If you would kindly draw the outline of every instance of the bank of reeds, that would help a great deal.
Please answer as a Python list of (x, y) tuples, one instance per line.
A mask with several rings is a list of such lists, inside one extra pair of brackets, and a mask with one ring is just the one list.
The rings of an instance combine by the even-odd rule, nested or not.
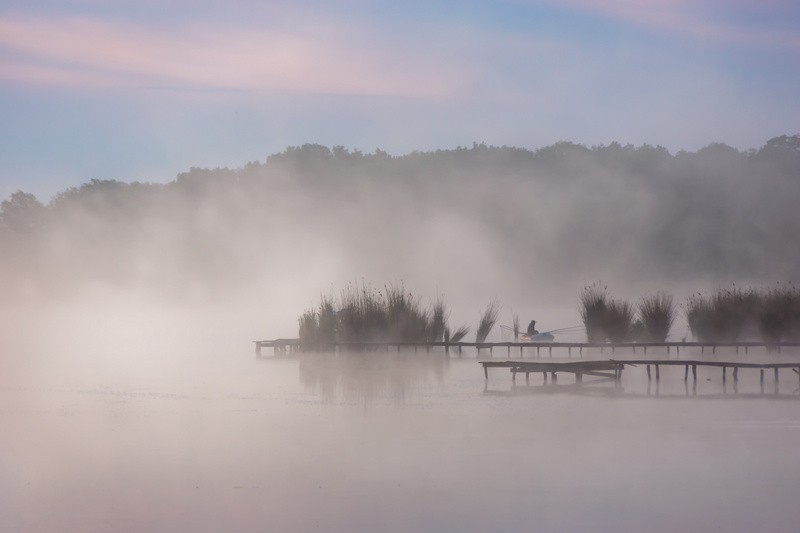
[(665, 342), (676, 317), (676, 311), (672, 296), (661, 292), (654, 295), (646, 296), (642, 297), (638, 307), (639, 319), (644, 331), (642, 332), (645, 340), (651, 342)]
[(688, 298), (686, 305), (686, 315), (692, 335), (701, 342), (733, 342), (759, 337), (767, 344), (800, 340), (800, 292), (793, 284), (766, 290), (744, 289), (719, 289), (708, 297), (698, 293)]
[(484, 343), (490, 332), (494, 326), (496, 324), (500, 309), (498, 301), (492, 301), (487, 307), (481, 317), (476, 333), (476, 343)]
[(460, 342), (470, 329), (462, 325), (451, 337), (448, 325), (449, 311), (444, 300), (440, 295), (430, 306), (423, 305), (420, 298), (405, 290), (403, 286), (385, 286), (382, 291), (364, 284), (360, 286), (350, 285), (342, 290), (337, 301), (334, 297), (322, 296), (318, 308), (305, 311), (299, 318), (299, 336), (301, 349), (306, 350), (318, 349), (334, 342), (440, 342), (449, 338), (449, 342)]
[(702, 342), (735, 342), (741, 340), (746, 336), (752, 336), (755, 332), (758, 316), (762, 307), (762, 296), (753, 289), (742, 290), (735, 287), (730, 289), (718, 289), (710, 297), (706, 297), (699, 293), (691, 296), (687, 301), (686, 316), (692, 335)]
[(757, 319), (759, 331), (765, 343), (775, 343), (783, 341), (800, 341), (800, 291), (792, 285), (774, 288), (763, 294), (760, 308)]

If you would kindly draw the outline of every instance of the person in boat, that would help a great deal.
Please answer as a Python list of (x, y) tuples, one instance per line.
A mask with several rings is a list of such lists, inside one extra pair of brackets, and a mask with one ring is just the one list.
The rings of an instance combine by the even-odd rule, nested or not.
[(532, 320), (529, 324), (527, 328), (527, 332), (526, 332), (529, 337), (532, 337), (540, 333), (537, 331), (535, 327), (536, 321)]

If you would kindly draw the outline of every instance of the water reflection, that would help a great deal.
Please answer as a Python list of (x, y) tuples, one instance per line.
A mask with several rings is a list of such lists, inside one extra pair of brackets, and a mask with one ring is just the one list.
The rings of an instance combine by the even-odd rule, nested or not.
[(519, 385), (513, 384), (506, 390), (484, 388), (483, 394), (495, 396), (555, 395), (559, 394), (590, 397), (674, 399), (684, 398), (701, 399), (759, 399), (800, 401), (800, 388), (796, 388), (790, 392), (781, 393), (778, 381), (766, 389), (761, 382), (759, 391), (740, 392), (739, 385), (736, 381), (729, 387), (724, 381), (721, 387), (713, 387), (714, 390), (706, 390), (698, 393), (697, 382), (683, 382), (682, 390), (675, 388), (666, 392), (661, 390), (661, 385), (659, 381), (648, 382), (644, 391), (630, 387), (626, 388), (619, 382), (615, 383), (613, 379), (605, 379), (588, 382), (560, 384), (556, 382), (546, 383), (538, 385)]
[(441, 383), (449, 366), (449, 359), (443, 354), (401, 354), (370, 352), (361, 353), (347, 352), (318, 354), (305, 354), (299, 357), (299, 376), (301, 384), (309, 391), (319, 395), (323, 403), (333, 404), (344, 403), (361, 405), (365, 408), (377, 400), (385, 399), (394, 404), (405, 404), (409, 388), (421, 385), (432, 379), (437, 383)]

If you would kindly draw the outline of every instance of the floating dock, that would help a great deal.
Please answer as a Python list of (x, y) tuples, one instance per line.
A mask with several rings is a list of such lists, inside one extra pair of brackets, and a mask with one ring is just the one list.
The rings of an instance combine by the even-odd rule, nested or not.
[(779, 369), (790, 369), (800, 377), (800, 362), (766, 363), (756, 363), (725, 361), (691, 360), (610, 360), (561, 362), (517, 361), (480, 361), (484, 371), (486, 381), (488, 382), (489, 368), (508, 368), (512, 375), (512, 381), (516, 381), (516, 374), (525, 373), (526, 383), (530, 384), (530, 374), (542, 373), (545, 384), (549, 375), (555, 383), (558, 373), (573, 374), (576, 383), (582, 382), (583, 376), (595, 376), (613, 380), (619, 383), (625, 366), (646, 366), (648, 380), (654, 379), (651, 367), (654, 367), (655, 381), (660, 380), (660, 366), (684, 366), (684, 381), (688, 380), (689, 370), (691, 369), (693, 380), (697, 381), (697, 367), (710, 367), (721, 368), (723, 383), (727, 378), (727, 370), (731, 369), (732, 380), (738, 382), (739, 369), (760, 370), (760, 382), (763, 383), (765, 370), (773, 370), (774, 380), (778, 381)]

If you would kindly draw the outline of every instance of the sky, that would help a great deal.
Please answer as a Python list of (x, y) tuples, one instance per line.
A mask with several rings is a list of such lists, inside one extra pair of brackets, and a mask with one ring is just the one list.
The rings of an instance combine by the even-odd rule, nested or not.
[(0, 198), (22, 188), (46, 201), (56, 192), (92, 179), (165, 182), (191, 167), (239, 167), (295, 145), (314, 143), (372, 152), (379, 148), (392, 154), (470, 146), (474, 141), (536, 149), (564, 139), (588, 145), (620, 143), (663, 145), (671, 151), (692, 150), (720, 141), (741, 149), (757, 148), (774, 136), (799, 133), (800, 109), (800, 3), (792, 0), (647, 0), (387, 1), (294, 2), (179, 0), (2, 1), (0, 9)]

